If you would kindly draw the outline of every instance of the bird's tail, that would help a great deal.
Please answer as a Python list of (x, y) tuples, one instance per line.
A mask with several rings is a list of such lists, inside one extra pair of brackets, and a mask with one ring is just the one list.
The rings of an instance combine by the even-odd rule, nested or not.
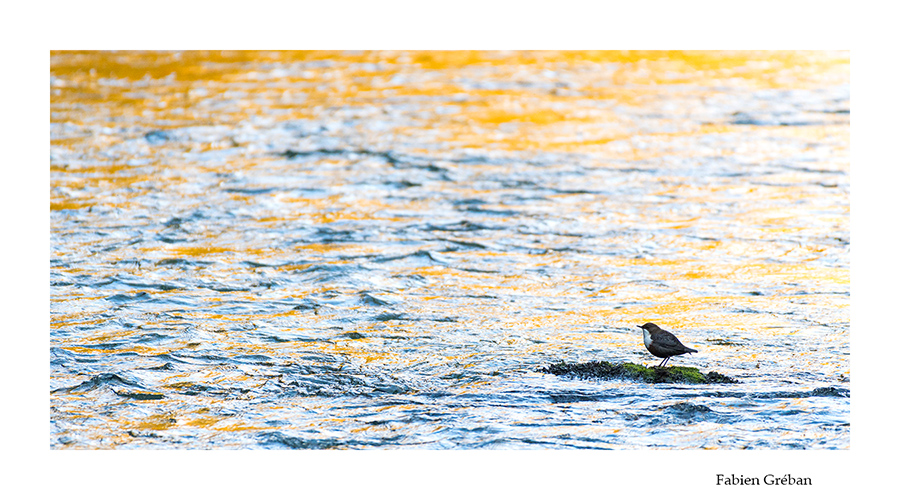
[(699, 352), (698, 350), (690, 348), (687, 348), (687, 352), (690, 353), (694, 353)]

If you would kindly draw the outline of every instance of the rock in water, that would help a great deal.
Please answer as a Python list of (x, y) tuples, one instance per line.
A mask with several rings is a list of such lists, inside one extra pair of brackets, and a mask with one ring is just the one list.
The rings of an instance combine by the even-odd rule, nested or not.
[(736, 379), (715, 372), (701, 373), (697, 368), (681, 367), (657, 367), (649, 368), (631, 363), (624, 363), (616, 364), (605, 361), (583, 363), (556, 363), (538, 371), (558, 375), (564, 375), (582, 378), (627, 379), (642, 381), (646, 383), (679, 383), (702, 384), (724, 383), (728, 384), (739, 383)]

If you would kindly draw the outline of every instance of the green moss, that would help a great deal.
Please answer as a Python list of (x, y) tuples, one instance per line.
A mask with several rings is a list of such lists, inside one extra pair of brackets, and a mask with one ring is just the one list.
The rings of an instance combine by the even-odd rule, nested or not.
[(646, 382), (652, 382), (654, 378), (654, 373), (652, 369), (633, 363), (623, 363), (621, 365), (625, 372), (630, 378), (637, 379), (641, 379)]
[[(697, 368), (672, 366), (668, 370), (681, 376), (691, 381), (691, 383), (706, 383), (706, 378)], [(663, 368), (664, 370), (667, 368)]]
[(722, 383), (738, 383), (735, 379), (713, 372), (703, 374), (697, 368), (673, 366), (669, 367), (646, 367), (638, 364), (630, 363), (613, 364), (605, 361), (599, 362), (577, 363), (558, 363), (542, 369), (540, 371), (557, 375), (566, 375), (584, 378), (625, 379), (641, 381), (647, 383), (676, 383), (699, 384)]

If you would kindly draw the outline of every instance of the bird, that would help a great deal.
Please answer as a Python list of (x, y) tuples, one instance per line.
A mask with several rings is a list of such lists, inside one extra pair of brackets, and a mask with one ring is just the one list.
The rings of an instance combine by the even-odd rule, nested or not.
[(643, 330), (643, 337), (644, 345), (650, 353), (657, 357), (664, 358), (658, 367), (664, 366), (671, 356), (675, 356), (690, 353), (695, 353), (699, 351), (692, 349), (685, 346), (671, 333), (650, 322), (638, 326)]

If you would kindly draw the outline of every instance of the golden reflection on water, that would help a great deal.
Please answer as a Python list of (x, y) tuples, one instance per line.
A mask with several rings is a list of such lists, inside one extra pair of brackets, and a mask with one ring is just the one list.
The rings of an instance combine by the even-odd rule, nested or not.
[[(351, 125), (361, 151), (405, 143), (427, 157), (429, 144), (446, 151), (500, 151), (592, 154), (604, 158), (611, 172), (578, 181), (610, 190), (608, 198), (586, 198), (578, 192), (546, 195), (528, 203), (531, 213), (602, 227), (613, 221), (660, 230), (654, 241), (679, 253), (576, 257), (551, 251), (579, 240), (578, 233), (519, 243), (551, 252), (518, 253), (511, 269), (509, 252), (493, 250), (489, 240), (463, 241), (474, 246), (455, 262), (478, 263), (480, 272), (442, 265), (421, 264), (414, 269), (422, 284), (397, 287), (395, 295), (410, 294), (427, 314), (457, 307), (473, 313), (461, 315), (463, 323), (433, 323), (426, 330), (403, 317), (389, 326), (402, 336), (441, 335), (485, 327), (504, 332), (494, 340), (526, 356), (557, 348), (565, 351), (601, 341), (608, 349), (641, 349), (639, 337), (589, 329), (591, 325), (633, 326), (650, 320), (687, 334), (686, 344), (703, 343), (705, 352), (746, 364), (759, 358), (761, 353), (709, 342), (704, 329), (765, 338), (798, 334), (795, 322), (781, 313), (804, 305), (821, 311), (822, 323), (849, 325), (849, 296), (796, 297), (796, 288), (849, 290), (849, 265), (820, 264), (843, 251), (825, 241), (835, 232), (848, 233), (849, 207), (846, 190), (838, 185), (809, 183), (806, 171), (775, 172), (754, 185), (665, 172), (632, 204), (617, 202), (616, 186), (634, 185), (634, 165), (670, 164), (698, 157), (742, 157), (735, 170), (795, 154), (796, 140), (809, 141), (810, 169), (845, 175), (849, 167), (849, 122), (787, 126), (694, 119), (711, 107), (729, 105), (721, 86), (749, 91), (814, 90), (849, 81), (849, 54), (815, 52), (260, 52), (52, 52), (51, 57), (51, 150), (50, 211), (131, 211), (153, 192), (179, 193), (188, 205), (202, 210), (205, 200), (192, 184), (197, 176), (227, 176), (269, 169), (290, 177), (309, 168), (302, 165), (285, 166), (259, 152), (251, 133), (294, 120), (365, 122), (381, 116), (391, 119), (382, 129)], [(317, 161), (313, 182), (332, 190), (319, 197), (280, 193), (228, 192), (228, 202), (248, 208), (271, 207), (244, 223), (277, 231), (286, 227), (365, 222), (377, 225), (406, 224), (410, 214), (441, 214), (445, 202), (428, 197), (387, 198), (382, 188), (364, 191), (354, 188), (361, 158)], [(244, 238), (242, 227), (197, 229), (191, 240), (142, 248), (145, 257), (159, 261), (192, 257), (222, 263), (252, 262), (275, 263), (272, 269), (247, 271), (269, 276), (303, 272), (315, 265), (340, 263), (382, 252), (382, 246), (356, 242), (297, 242), (287, 249)], [(365, 364), (410, 367), (423, 360), (385, 344), (383, 324), (361, 323), (352, 328), (359, 337), (319, 343), (317, 349)], [(161, 346), (131, 345), (128, 350), (141, 355), (174, 353), (197, 344), (280, 359), (283, 350), (302, 346), (303, 342), (252, 343), (207, 328), (194, 337)], [(182, 321), (257, 322), (297, 319), (296, 331), (318, 338), (317, 322), (339, 317), (334, 310), (254, 312), (250, 306), (245, 313), (179, 312)], [(255, 428), (226, 418), (167, 411), (119, 425), (148, 432), (195, 426), (230, 431)], [(51, 331), (101, 324), (90, 304), (96, 294), (66, 288), (51, 297), (51, 303), (66, 306), (52, 314)], [(519, 208), (501, 196), (518, 190), (502, 186), (482, 188), (448, 183), (441, 187), (456, 198), (482, 199), (498, 227), (517, 223), (503, 212)], [(132, 327), (84, 336), (64, 348), (77, 354), (116, 350), (105, 345), (141, 334)], [(524, 311), (514, 302), (473, 305), (472, 296), (525, 297), (578, 305), (550, 311)], [(152, 148), (139, 140), (147, 130), (171, 130), (197, 127), (188, 145), (163, 143)], [(215, 370), (161, 381), (173, 390), (208, 378), (238, 383), (250, 381), (246, 375)], [(484, 163), (465, 175), (495, 178), (516, 175), (516, 166)], [(526, 274), (542, 267), (568, 269), (570, 275), (544, 283)], [(272, 300), (264, 292), (232, 290), (227, 299), (251, 304)], [(345, 290), (321, 283), (288, 294), (292, 299)], [(469, 356), (448, 352), (429, 363), (458, 363), (464, 372)], [(849, 362), (824, 359), (825, 373), (849, 374)], [(717, 282), (745, 285), (747, 294), (717, 294)], [(607, 240), (623, 247), (640, 247), (644, 242), (629, 234)], [(191, 161), (204, 155), (231, 152), (226, 163)], [(52, 227), (58, 240), (78, 236), (77, 227)], [(804, 243), (763, 245), (761, 240), (804, 238)], [(130, 271), (133, 277), (152, 277), (157, 270), (140, 266)], [(149, 298), (179, 296), (180, 290), (150, 290)], [(113, 215), (97, 222), (113, 233), (118, 223)], [(591, 304), (598, 298), (628, 304), (615, 308)], [(199, 269), (196, 275), (215, 283), (221, 276)], [(709, 234), (707, 239), (684, 237), (681, 229)], [(147, 408), (170, 408), (160, 401), (142, 401)], [(831, 337), (846, 345), (847, 328)], [(641, 279), (618, 279), (624, 269)], [(477, 393), (480, 381), (459, 390)], [(297, 256), (315, 256), (315, 262), (297, 262)], [(224, 135), (216, 130), (225, 124), (235, 130)], [(530, 85), (502, 86), (526, 78)], [(691, 210), (674, 210), (670, 199)], [(670, 283), (672, 287), (648, 286), (647, 282)], [(209, 303), (225, 299), (212, 296), (201, 299)], [(372, 162), (371, 172), (388, 169)], [(366, 434), (375, 425), (354, 430)], [(632, 110), (625, 121), (621, 109)]]
[[(106, 122), (112, 123), (121, 118), (148, 118), (182, 124), (209, 125), (224, 122), (236, 123), (277, 109), (280, 120), (317, 117), (335, 107), (365, 104), (377, 107), (389, 99), (465, 94), (469, 98), (427, 125), (452, 134), (443, 140), (461, 147), (491, 145), (522, 148), (594, 150), (617, 138), (632, 138), (630, 126), (614, 132), (605, 129), (616, 126), (617, 117), (608, 111), (579, 105), (581, 101), (599, 99), (621, 105), (652, 107), (668, 93), (704, 95), (678, 87), (683, 83), (697, 86), (727, 84), (750, 88), (810, 88), (845, 81), (849, 66), (848, 54), (804, 52), (610, 52), (540, 52), (526, 53), (438, 52), (416, 53), (367, 52), (358, 54), (317, 52), (193, 52), (169, 53), (51, 52), (52, 110), (77, 124), (82, 106), (102, 110)], [(460, 81), (467, 78), (515, 79), (518, 73), (535, 74), (544, 71), (563, 71), (579, 92), (575, 95), (565, 87), (535, 90), (466, 88)], [(278, 78), (278, 66), (312, 60), (329, 60), (334, 66), (303, 70), (299, 78), (290, 73)], [(241, 113), (219, 114), (212, 103), (215, 97), (238, 96)], [(122, 140), (114, 135), (100, 134), (91, 138), (91, 145), (99, 149)], [(684, 130), (677, 133), (654, 134), (655, 139), (673, 140), (682, 135), (707, 134), (710, 130)], [(246, 70), (246, 63), (273, 67), (265, 79), (257, 72)], [(404, 85), (404, 76), (415, 75), (424, 80), (417, 85)], [(495, 125), (513, 122), (517, 127), (497, 132)], [(721, 134), (735, 129), (719, 126)], [(292, 93), (302, 94), (302, 99), (292, 100)], [(772, 133), (796, 133), (773, 128)], [(75, 139), (67, 139), (56, 144), (75, 143)], [(230, 147), (218, 142), (207, 147)], [(417, 100), (427, 110), (428, 100)], [(578, 140), (563, 139), (577, 133)], [(265, 99), (265, 108), (259, 106), (260, 97)], [(492, 125), (487, 135), (482, 125)], [(414, 134), (416, 130), (399, 131)]]

